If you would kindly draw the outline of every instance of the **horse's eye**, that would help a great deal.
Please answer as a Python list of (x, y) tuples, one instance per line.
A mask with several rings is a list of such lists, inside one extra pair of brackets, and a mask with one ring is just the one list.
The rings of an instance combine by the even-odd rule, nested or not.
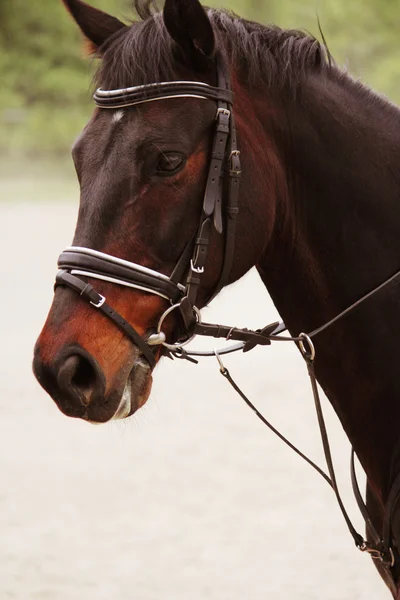
[(167, 152), (160, 155), (157, 166), (157, 173), (167, 175), (172, 174), (179, 170), (184, 164), (184, 158), (182, 154), (174, 152)]

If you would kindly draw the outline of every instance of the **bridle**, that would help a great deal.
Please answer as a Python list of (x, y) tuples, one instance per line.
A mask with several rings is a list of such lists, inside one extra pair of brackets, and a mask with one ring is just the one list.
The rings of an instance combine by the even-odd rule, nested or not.
[[(165, 82), (109, 91), (98, 89), (94, 95), (95, 104), (103, 109), (113, 109), (134, 106), (163, 99), (180, 98), (196, 98), (216, 102), (217, 106), (211, 156), (204, 197), (201, 219), (196, 235), (187, 244), (170, 276), (89, 248), (69, 247), (59, 257), (58, 265), (60, 269), (56, 277), (56, 284), (68, 286), (77, 292), (93, 306), (99, 309), (119, 327), (136, 345), (153, 368), (156, 362), (153, 349), (162, 344), (166, 349), (174, 351), (191, 340), (194, 334), (190, 332), (196, 324), (200, 326), (200, 313), (196, 306), (196, 299), (206, 265), (209, 245), (213, 230), (225, 236), (223, 264), (218, 283), (213, 293), (213, 297), (227, 284), (233, 260), (236, 220), (238, 210), (240, 167), (240, 154), (237, 148), (236, 129), (232, 110), (233, 98), (229, 78), (220, 64), (217, 70), (217, 88), (202, 82), (186, 81)], [(84, 276), (107, 281), (158, 295), (170, 301), (171, 305), (160, 318), (157, 332), (143, 339), (125, 319), (119, 315), (93, 287), (78, 276)], [(165, 318), (174, 310), (178, 309), (187, 338), (176, 343), (168, 344), (161, 328)], [(222, 200), (225, 174), (229, 180), (224, 206)]]
[[(224, 235), (224, 257), (218, 283), (209, 301), (228, 283), (233, 261), (236, 221), (239, 208), (240, 155), (237, 145), (236, 131), (233, 110), (233, 95), (225, 68), (217, 62), (217, 87), (202, 82), (188, 81), (163, 82), (107, 91), (98, 89), (94, 95), (95, 104), (102, 109), (114, 109), (134, 106), (163, 99), (180, 98), (196, 98), (216, 102), (215, 129), (201, 217), (198, 229), (183, 251), (175, 267), (169, 276), (135, 263), (88, 248), (72, 246), (65, 249), (59, 257), (56, 284), (69, 287), (115, 323), (139, 349), (152, 368), (156, 364), (155, 351), (161, 345), (170, 357), (183, 358), (196, 362), (194, 356), (216, 356), (223, 375), (262, 421), (279, 437), (324, 477), (334, 490), (342, 513), (357, 547), (382, 563), (393, 583), (394, 569), (400, 559), (393, 545), (392, 512), (400, 495), (400, 475), (394, 479), (386, 507), (382, 537), (376, 532), (358, 487), (352, 450), (351, 470), (353, 489), (372, 541), (368, 542), (355, 530), (345, 509), (338, 490), (314, 369), (315, 349), (313, 339), (346, 315), (367, 299), (400, 277), (400, 270), (321, 327), (307, 334), (301, 333), (296, 337), (282, 336), (285, 326), (277, 322), (255, 331), (233, 327), (203, 323), (196, 302), (203, 275), (207, 266), (208, 249), (213, 231)], [(236, 384), (222, 362), (221, 355), (239, 350), (248, 351), (258, 345), (268, 345), (275, 341), (291, 341), (297, 343), (306, 362), (313, 393), (329, 476), (294, 446), (264, 418)], [(169, 301), (171, 306), (160, 316), (156, 331), (144, 338), (82, 277), (101, 280), (155, 294)], [(219, 351), (186, 351), (183, 347), (197, 335), (234, 340), (240, 342)], [(165, 319), (172, 311), (178, 311), (183, 324), (184, 338), (168, 344), (162, 328)]]

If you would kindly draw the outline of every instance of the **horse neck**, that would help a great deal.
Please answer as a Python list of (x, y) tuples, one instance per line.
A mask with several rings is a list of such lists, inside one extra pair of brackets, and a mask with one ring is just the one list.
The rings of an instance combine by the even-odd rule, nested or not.
[[(275, 139), (286, 174), (287, 194), (281, 205), (269, 243), (258, 265), (259, 272), (291, 334), (310, 331), (324, 323), (400, 269), (400, 178), (398, 167), (400, 160), (400, 111), (345, 76), (327, 77), (313, 76), (300, 87), (294, 99), (285, 99), (283, 119), (275, 120)], [(400, 323), (400, 284), (377, 294), (348, 316), (314, 339), (317, 354), (315, 365), (318, 379), (340, 418), (373, 486), (381, 497), (387, 493), (391, 456), (400, 436), (400, 384), (398, 376), (398, 334)], [(271, 123), (265, 123), (266, 128), (271, 129)]]

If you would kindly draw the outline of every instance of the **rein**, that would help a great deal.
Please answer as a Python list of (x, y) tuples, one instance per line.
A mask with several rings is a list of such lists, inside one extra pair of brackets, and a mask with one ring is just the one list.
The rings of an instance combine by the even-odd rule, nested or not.
[[(286, 444), (312, 466), (332, 487), (344, 518), (357, 547), (381, 562), (393, 580), (392, 569), (399, 557), (394, 553), (391, 527), (392, 511), (400, 495), (400, 476), (394, 480), (385, 512), (383, 536), (376, 533), (357, 483), (354, 462), (354, 449), (351, 460), (351, 479), (356, 500), (371, 536), (372, 543), (367, 542), (355, 529), (346, 511), (339, 492), (314, 369), (315, 350), (313, 339), (356, 308), (369, 298), (399, 278), (400, 271), (366, 294), (328, 322), (308, 333), (301, 333), (295, 337), (280, 334), (286, 330), (285, 324), (276, 322), (256, 331), (221, 325), (203, 323), (195, 302), (207, 262), (208, 248), (213, 231), (224, 235), (224, 259), (218, 283), (209, 302), (228, 282), (233, 262), (236, 220), (239, 209), (240, 153), (238, 149), (234, 116), (232, 109), (233, 99), (229, 77), (219, 63), (217, 69), (217, 87), (202, 82), (188, 81), (163, 82), (115, 90), (97, 90), (94, 96), (95, 104), (103, 110), (130, 107), (149, 102), (174, 98), (195, 98), (215, 102), (217, 106), (211, 155), (199, 228), (182, 253), (173, 271), (169, 276), (135, 263), (88, 248), (71, 246), (65, 249), (58, 259), (59, 270), (56, 276), (56, 286), (67, 286), (114, 322), (138, 348), (152, 369), (156, 363), (156, 352), (160, 345), (169, 357), (186, 359), (196, 363), (197, 356), (215, 356), (218, 360), (221, 373), (262, 422)], [(269, 423), (251, 402), (235, 382), (221, 360), (221, 355), (241, 350), (246, 352), (259, 345), (268, 345), (276, 341), (289, 341), (297, 344), (306, 363), (311, 385), (325, 457), (329, 475), (306, 456)], [(170, 307), (160, 316), (157, 328), (144, 338), (118, 313), (106, 302), (106, 298), (95, 290), (86, 278), (96, 279), (154, 294), (170, 301)], [(188, 351), (183, 348), (197, 335), (233, 340), (238, 343), (217, 351)], [(184, 327), (185, 337), (169, 344), (162, 329), (165, 318), (174, 311), (178, 312)]]

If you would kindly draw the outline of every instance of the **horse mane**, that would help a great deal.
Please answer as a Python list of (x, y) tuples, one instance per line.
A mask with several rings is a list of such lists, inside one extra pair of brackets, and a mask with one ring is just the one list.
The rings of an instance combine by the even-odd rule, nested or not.
[[(240, 18), (233, 13), (224, 10), (206, 9), (215, 33), (219, 50), (228, 57), (229, 61), (244, 72), (250, 83), (269, 86), (295, 88), (309, 71), (326, 72), (332, 68), (332, 60), (328, 49), (310, 34), (297, 30), (284, 30), (275, 26), (265, 26)], [(134, 0), (134, 6), (141, 21), (132, 22), (131, 26), (120, 30), (109, 39), (101, 50), (102, 60), (95, 76), (95, 84), (107, 89), (114, 89), (155, 82), (172, 80), (178, 76), (177, 72), (178, 64), (173, 42), (164, 26), (162, 15), (155, 6), (154, 0)]]

